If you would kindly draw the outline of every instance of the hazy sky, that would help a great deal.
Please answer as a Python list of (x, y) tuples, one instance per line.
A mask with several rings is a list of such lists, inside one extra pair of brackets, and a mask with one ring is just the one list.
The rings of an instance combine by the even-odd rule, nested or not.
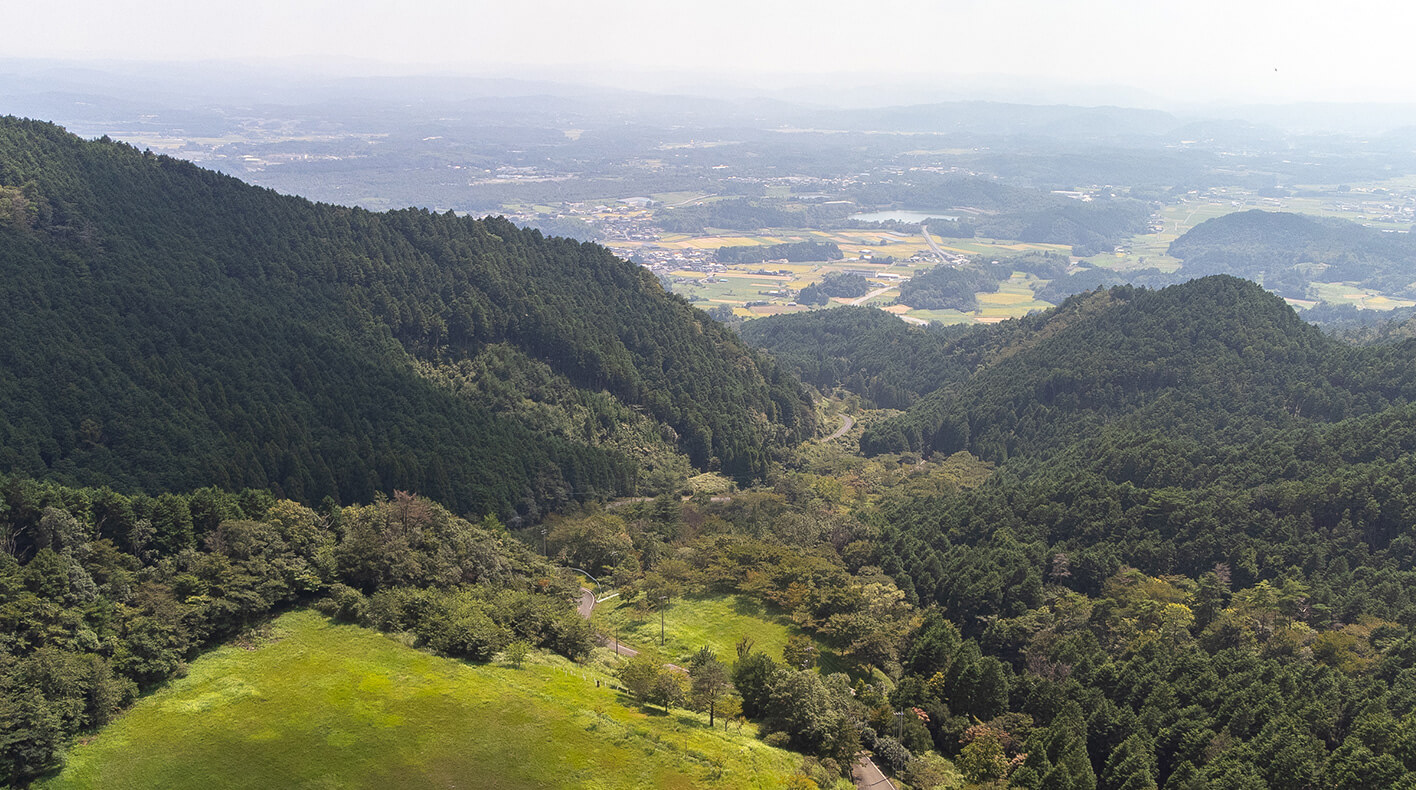
[(1168, 100), (1294, 100), (1416, 101), (1416, 47), (1409, 42), (1416, 14), (1406, 2), (1339, 3), (1332, 0), (1190, 0), (1162, 3), (1151, 0), (854, 0), (503, 0), (248, 0), (219, 4), (188, 0), (54, 0), (13, 4), (6, 12), (0, 57), (117, 58), (152, 60), (305, 58), (338, 58), (344, 69), (391, 69), (503, 74), (521, 67), (573, 67), (572, 73), (624, 70), (658, 73), (703, 72), (741, 79), (762, 73), (908, 75), (912, 81), (942, 83), (972, 75), (1035, 77), (1064, 82), (1132, 86)]

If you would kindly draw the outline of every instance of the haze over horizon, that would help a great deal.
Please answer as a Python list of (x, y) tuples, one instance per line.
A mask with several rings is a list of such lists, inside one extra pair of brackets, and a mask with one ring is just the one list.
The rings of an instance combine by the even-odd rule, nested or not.
[(810, 97), (844, 96), (890, 82), (942, 96), (1165, 107), (1213, 103), (1416, 102), (1416, 54), (1403, 39), (1414, 14), (1407, 6), (1382, 1), (1331, 14), (1331, 5), (1312, 1), (1231, 3), (1209, 0), (1164, 7), (1107, 0), (1083, 7), (1032, 0), (938, 3), (892, 0), (866, 7), (841, 0), (675, 4), (630, 0), (611, 5), (539, 0), (517, 3), (461, 3), (439, 0), (397, 5), (369, 0), (351, 2), (252, 0), (238, 12), (169, 0), (146, 2), (78, 0), (60, 5), (30, 4), (9, 11), (7, 40), (0, 57), (23, 59), (275, 63), (341, 76), (427, 73), (567, 79), (662, 91), (803, 92)]

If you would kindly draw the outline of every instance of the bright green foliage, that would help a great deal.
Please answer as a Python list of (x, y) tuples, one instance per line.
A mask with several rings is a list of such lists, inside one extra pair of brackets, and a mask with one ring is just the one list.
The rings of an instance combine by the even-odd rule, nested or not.
[(988, 728), (975, 728), (978, 732), (963, 748), (956, 763), (969, 781), (976, 784), (984, 784), (1002, 780), (1008, 775), (1009, 762), (1000, 739), (994, 731)]
[(690, 689), (688, 680), (681, 671), (663, 667), (659, 672), (652, 687), (649, 701), (661, 705), (665, 708), (666, 713), (671, 713), (674, 706), (683, 706), (687, 702)]
[(742, 699), (743, 716), (754, 719), (769, 713), (773, 689), (779, 678), (784, 677), (787, 672), (769, 656), (760, 652), (752, 652), (739, 657), (732, 670), (732, 682)]
[(629, 658), (619, 670), (619, 678), (633, 698), (642, 704), (647, 703), (652, 696), (655, 684), (661, 669), (660, 663), (648, 654), (641, 653)]
[[(133, 700), (139, 688), (151, 689), (176, 676), (199, 652), (263, 622), (274, 610), (316, 600), (335, 617), (405, 633), (430, 650), (484, 662), (510, 641), (519, 640), (573, 657), (584, 657), (593, 645), (588, 624), (569, 605), (573, 585), (559, 581), (545, 562), (505, 535), (454, 517), (442, 507), (407, 495), (359, 508), (334, 508), (323, 515), (296, 503), (255, 494), (227, 495), (208, 490), (189, 496), (127, 497), (108, 490), (74, 489), (16, 478), (0, 478), (0, 532), (11, 537), (10, 550), (0, 553), (0, 778), (16, 783), (51, 767), (64, 743), (76, 733), (102, 726)], [(166, 522), (188, 538), (159, 546), (152, 539), (154, 521)], [(14, 555), (30, 557), (22, 566)]]
[(514, 667), (518, 669), (522, 667), (531, 649), (531, 645), (524, 640), (517, 639), (508, 644), (504, 650), (504, 654), (507, 661)]
[(696, 710), (708, 710), (710, 727), (715, 723), (715, 714), (718, 701), (732, 689), (727, 668), (718, 660), (715, 652), (705, 646), (695, 656), (689, 667), (691, 682), (691, 699)]
[(687, 698), (689, 692), (688, 681), (680, 670), (668, 667), (648, 654), (642, 653), (630, 658), (619, 670), (619, 678), (634, 699), (641, 705), (652, 704), (663, 706), (668, 713), (674, 705), (681, 705)]
[[(664, 611), (666, 641), (663, 650), (676, 663), (687, 665), (696, 651), (705, 646), (722, 656), (734, 656), (736, 643), (745, 636), (753, 639), (755, 650), (775, 656), (781, 655), (795, 629), (782, 617), (772, 615), (761, 605), (742, 595), (693, 597), (677, 601)], [(632, 603), (614, 599), (595, 607), (595, 622), (597, 627), (617, 635), (626, 642), (638, 645), (658, 645), (660, 628), (659, 611), (638, 612)]]
[(619, 704), (607, 678), (557, 658), (533, 656), (521, 671), (496, 665), (473, 665), (432, 656), (363, 628), (335, 625), (304, 610), (274, 621), (269, 639), (254, 646), (220, 648), (194, 661), (188, 675), (138, 702), (128, 714), (70, 753), (66, 769), (42, 788), (73, 788), (378, 787), (431, 788), (487, 786), (522, 788), (593, 786), (610, 789), (647, 787), (778, 788), (798, 768), (800, 757), (765, 746), (748, 731), (708, 729), (706, 717), (686, 712), (647, 714)]

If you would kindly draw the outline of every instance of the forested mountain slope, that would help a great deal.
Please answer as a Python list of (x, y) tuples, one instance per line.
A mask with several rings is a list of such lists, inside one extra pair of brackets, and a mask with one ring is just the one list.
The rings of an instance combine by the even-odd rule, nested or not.
[(950, 352), (948, 341), (961, 333), (956, 329), (911, 326), (898, 318), (874, 307), (847, 307), (763, 318), (744, 323), (738, 331), (745, 341), (767, 351), (804, 381), (826, 390), (842, 385), (886, 408), (906, 408), (915, 400), (945, 383), (965, 377), (970, 370), (967, 360), (959, 361)]
[(1225, 273), (1260, 281), (1267, 288), (1285, 296), (1306, 299), (1309, 282), (1353, 282), (1392, 294), (1416, 294), (1416, 277), (1412, 267), (1416, 260), (1416, 239), (1409, 234), (1391, 233), (1344, 220), (1287, 213), (1250, 210), (1210, 219), (1193, 228), (1170, 244), (1169, 254), (1185, 261), (1180, 274), (1194, 277)]
[[(1338, 420), (1371, 413), (1416, 396), (1416, 347), (1406, 344), (1353, 349), (1301, 321), (1284, 302), (1251, 282), (1215, 275), (1157, 291), (1122, 287), (1070, 300), (1054, 314), (1045, 315), (1033, 337), (997, 357), (962, 383), (933, 392), (902, 415), (867, 432), (861, 443), (868, 453), (907, 449), (952, 452), (965, 449), (991, 461), (1050, 453), (1114, 423), (1179, 432), (1200, 443), (1248, 441), (1271, 429)], [(1054, 332), (1047, 331), (1048, 322), (1076, 313), (1077, 305), (1089, 302), (1102, 307)]]
[[(880, 526), (869, 557), (927, 612), (910, 640), (891, 704), (927, 712), (912, 750), (933, 746), (954, 756), (971, 781), (1029, 788), (1324, 788), (1416, 787), (1416, 484), (1416, 342), (1405, 338), (1360, 348), (1323, 335), (1260, 286), (1228, 276), (1213, 276), (1156, 291), (1124, 287), (1078, 295), (1049, 313), (944, 339), (852, 318), (782, 321), (764, 336), (805, 353), (814, 334), (843, 371), (874, 363), (882, 380), (908, 381), (907, 369), (940, 371), (944, 385), (899, 416), (866, 430), (865, 448), (971, 452), (998, 464), (984, 482), (954, 488), (890, 487), (849, 476), (879, 500), (856, 511), (862, 521)], [(948, 689), (960, 658), (998, 665), (991, 708), (979, 715), (978, 698)], [(921, 356), (884, 355), (876, 344), (893, 333)], [(881, 469), (924, 467), (913, 456), (880, 454)], [(851, 346), (832, 332), (852, 324), (868, 339)], [(989, 766), (974, 761), (986, 749), (997, 760)], [(966, 361), (965, 373), (943, 363)]]
[(806, 382), (824, 389), (843, 386), (885, 408), (904, 408), (947, 384), (964, 381), (979, 369), (1053, 335), (1112, 303), (1111, 294), (1102, 292), (1071, 299), (1057, 309), (993, 325), (912, 326), (883, 311), (870, 307), (847, 307), (766, 317), (745, 324), (738, 330), (745, 341), (764, 350)]
[[(1009, 667), (1009, 710), (1048, 725), (1010, 781), (1022, 787), (1345, 788), (1416, 786), (1416, 636), (1415, 486), (1416, 442), (1412, 341), (1354, 348), (1320, 334), (1254, 284), (1220, 276), (1152, 292), (1121, 288), (1092, 295), (1108, 304), (1049, 337), (1035, 336), (988, 362), (965, 383), (944, 388), (868, 439), (919, 440), (924, 449), (966, 448), (1005, 461), (986, 483), (970, 490), (886, 496), (877, 515), (884, 528), (876, 559), (914, 601), (939, 605), (941, 616)], [(923, 680), (948, 663), (932, 660), (913, 671)]]
[[(258, 486), (304, 501), (366, 501), (378, 491), (416, 490), (464, 512), (527, 510), (588, 494), (628, 491), (635, 485), (634, 447), (668, 441), (697, 464), (744, 477), (761, 472), (773, 445), (811, 434), (815, 418), (801, 387), (704, 315), (661, 289), (653, 277), (596, 246), (545, 237), (499, 220), (474, 220), (416, 210), (378, 214), (285, 197), (185, 163), (105, 140), (85, 142), (50, 124), (0, 118), (0, 438), (0, 469), (82, 483), (154, 490)], [(536, 400), (554, 400), (553, 418), (529, 419)], [(526, 391), (519, 382), (540, 378), (553, 393)], [(614, 437), (627, 424), (640, 435)]]

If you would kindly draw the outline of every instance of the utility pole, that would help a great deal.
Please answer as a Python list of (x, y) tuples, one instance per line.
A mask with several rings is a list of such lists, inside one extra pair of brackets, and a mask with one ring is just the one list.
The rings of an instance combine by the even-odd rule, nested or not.
[(660, 603), (661, 623), (661, 640), (660, 645), (663, 646), (665, 642), (664, 621), (664, 611), (666, 607), (666, 601), (668, 600), (668, 596), (659, 596)]

